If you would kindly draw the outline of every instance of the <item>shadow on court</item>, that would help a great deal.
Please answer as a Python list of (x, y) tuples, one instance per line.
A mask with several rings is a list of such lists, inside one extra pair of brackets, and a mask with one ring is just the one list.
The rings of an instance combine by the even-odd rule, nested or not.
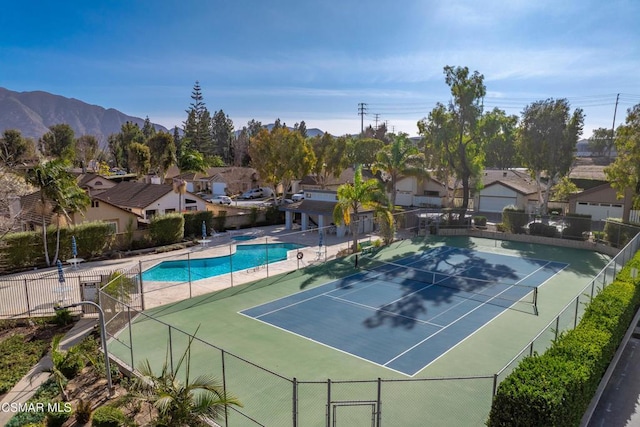
[[(388, 325), (410, 329), (416, 326), (421, 320), (429, 317), (428, 306), (448, 306), (458, 302), (459, 298), (474, 299), (474, 295), (482, 293), (486, 288), (487, 283), (479, 281), (515, 282), (520, 278), (514, 269), (504, 264), (497, 264), (476, 256), (473, 252), (465, 251), (463, 255), (458, 251), (441, 251), (434, 256), (423, 255), (404, 260), (408, 272), (412, 273), (412, 267), (416, 268), (411, 276), (404, 278), (398, 278), (399, 271), (381, 272), (377, 279), (397, 284), (402, 288), (402, 296), (394, 301), (380, 306), (375, 313), (364, 322), (365, 326), (372, 328)], [(433, 285), (428, 283), (429, 277), (419, 277), (426, 270), (452, 276), (467, 276), (478, 281), (469, 280), (459, 277), (442, 278), (441, 284)], [(486, 295), (481, 299), (484, 303), (506, 307), (510, 306), (513, 302), (503, 301), (486, 301)]]

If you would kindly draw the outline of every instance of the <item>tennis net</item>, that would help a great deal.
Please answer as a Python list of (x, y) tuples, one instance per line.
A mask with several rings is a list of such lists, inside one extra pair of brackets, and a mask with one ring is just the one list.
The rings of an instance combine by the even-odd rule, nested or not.
[[(420, 269), (412, 266), (374, 259), (370, 257), (362, 257), (358, 265), (363, 269), (374, 273), (372, 278), (387, 282), (410, 286), (417, 284), (421, 286), (428, 285), (417, 290), (427, 289), (432, 286), (454, 290), (453, 296), (511, 308), (514, 303), (529, 305), (533, 307), (534, 314), (538, 315), (538, 292), (537, 287), (480, 278), (453, 275), (437, 271)], [(446, 294), (439, 297), (447, 297)]]

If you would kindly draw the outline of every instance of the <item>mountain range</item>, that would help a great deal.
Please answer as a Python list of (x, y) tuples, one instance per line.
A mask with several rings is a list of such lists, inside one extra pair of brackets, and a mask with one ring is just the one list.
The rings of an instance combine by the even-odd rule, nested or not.
[[(144, 119), (127, 115), (113, 108), (106, 109), (100, 106), (89, 104), (73, 98), (68, 98), (42, 91), (17, 92), (0, 87), (0, 134), (6, 130), (11, 129), (19, 130), (24, 137), (38, 139), (48, 131), (50, 126), (58, 124), (69, 124), (77, 137), (84, 135), (92, 135), (96, 137), (103, 148), (106, 144), (109, 135), (120, 132), (122, 125), (128, 121), (135, 123), (142, 127), (144, 123)], [(313, 128), (307, 130), (308, 136), (322, 135), (323, 131)], [(168, 131), (164, 126), (153, 124), (156, 130)], [(274, 124), (264, 125), (269, 131)]]
[[(95, 105), (91, 105), (76, 99), (61, 96), (42, 91), (16, 92), (0, 87), (0, 134), (8, 129), (15, 129), (20, 131), (24, 137), (37, 139), (49, 131), (49, 126), (60, 124), (69, 124), (77, 137), (84, 135), (94, 135), (103, 147), (106, 143), (109, 135), (120, 132), (122, 125), (127, 121), (135, 123), (142, 127), (144, 123), (144, 119), (127, 115), (112, 108), (108, 109)], [(167, 131), (165, 127), (154, 124), (155, 129)]]

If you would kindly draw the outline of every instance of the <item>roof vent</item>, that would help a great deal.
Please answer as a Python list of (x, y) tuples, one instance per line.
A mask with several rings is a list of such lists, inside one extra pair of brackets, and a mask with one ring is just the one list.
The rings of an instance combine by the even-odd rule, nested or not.
[(507, 178), (505, 177), (507, 177), (507, 173), (505, 170), (503, 173), (503, 177)]

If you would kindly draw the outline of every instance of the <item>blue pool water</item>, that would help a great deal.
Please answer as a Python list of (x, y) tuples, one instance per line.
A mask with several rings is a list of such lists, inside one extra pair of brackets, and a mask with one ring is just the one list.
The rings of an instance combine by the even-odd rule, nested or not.
[(287, 252), (302, 247), (302, 245), (287, 243), (277, 243), (273, 244), (260, 244), (238, 245), (236, 251), (233, 255), (189, 260), (164, 261), (143, 273), (142, 278), (147, 281), (172, 281), (183, 282), (202, 279), (229, 273), (232, 267), (234, 272), (248, 269), (265, 264), (285, 260), (287, 256)]
[(239, 235), (241, 236), (237, 236), (231, 237), (232, 240), (241, 241), (245, 241), (252, 240), (256, 238), (255, 236), (247, 235)]

